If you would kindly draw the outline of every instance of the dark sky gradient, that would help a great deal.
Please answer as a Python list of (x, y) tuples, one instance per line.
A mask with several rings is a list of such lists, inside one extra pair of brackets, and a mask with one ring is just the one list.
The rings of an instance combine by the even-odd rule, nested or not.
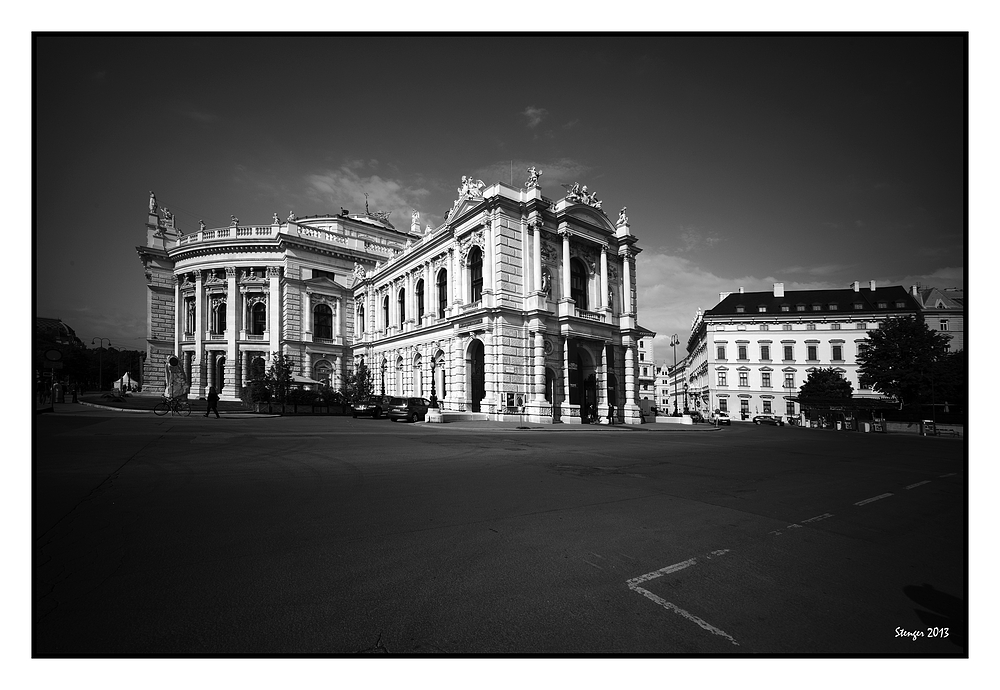
[[(966, 80), (965, 36), (621, 36), (39, 37), (35, 43), (36, 243), (47, 271), (37, 271), (37, 314), (65, 319), (86, 342), (98, 335), (132, 347), (144, 346), (146, 289), (134, 246), (143, 243), (148, 191), (174, 212), (183, 230), (227, 225), (231, 213), (245, 223), (268, 223), (274, 211), (281, 217), (363, 209), (366, 190), (373, 210), (391, 210), (396, 227), (408, 226), (411, 208), (436, 227), (454, 200), (462, 174), (493, 181), (524, 181), (530, 163), (541, 169), (543, 194), (561, 198), (562, 185), (578, 181), (596, 191), (612, 219), (625, 204), (639, 243), (640, 323), (659, 333), (657, 359), (668, 362), (670, 332), (685, 338), (696, 308), (712, 308), (721, 290), (763, 290), (780, 280), (787, 288), (846, 287), (853, 280), (964, 287)], [(65, 280), (52, 282), (49, 269)]]

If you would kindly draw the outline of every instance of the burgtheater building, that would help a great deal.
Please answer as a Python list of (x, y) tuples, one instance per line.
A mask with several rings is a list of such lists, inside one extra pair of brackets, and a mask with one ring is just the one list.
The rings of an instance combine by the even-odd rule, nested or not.
[(270, 225), (242, 225), (234, 216), (229, 227), (182, 233), (167, 210), (159, 208), (151, 193), (146, 246), (136, 247), (146, 271), (149, 327), (145, 381), (159, 382), (171, 356), (177, 357), (189, 378), (192, 396), (202, 397), (214, 385), (223, 399), (238, 400), (240, 388), (266, 368), (276, 353), (292, 356), (298, 374), (338, 389), (345, 373), (363, 361), (373, 374), (375, 390), (386, 395), (437, 397), (443, 412), (499, 420), (575, 423), (593, 421), (639, 423), (637, 342), (656, 335), (638, 326), (635, 259), (639, 251), (624, 208), (613, 223), (594, 194), (575, 185), (557, 202), (543, 196), (534, 167), (522, 189), (464, 178), (458, 196), (440, 228), (422, 227), (415, 211), (408, 232), (395, 229), (384, 212), (280, 218), (275, 214)]

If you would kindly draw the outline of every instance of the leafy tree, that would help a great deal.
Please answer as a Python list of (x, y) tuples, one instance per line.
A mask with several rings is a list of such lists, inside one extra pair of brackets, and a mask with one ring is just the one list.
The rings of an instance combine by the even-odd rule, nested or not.
[(294, 384), (293, 377), (295, 363), (293, 358), (288, 355), (280, 355), (274, 359), (265, 377), (265, 381), (272, 398), (278, 402), (283, 404)]
[(371, 373), (362, 359), (357, 365), (353, 371), (348, 373), (344, 376), (341, 392), (348, 401), (352, 403), (362, 402), (375, 394), (374, 389), (374, 384)]
[(833, 368), (817, 369), (809, 373), (808, 377), (800, 388), (798, 397), (800, 402), (807, 403), (814, 401), (837, 399), (850, 399), (853, 394), (853, 388), (850, 382), (846, 380), (840, 372)]
[(937, 383), (937, 373), (947, 354), (946, 345), (949, 340), (948, 336), (931, 330), (926, 324), (911, 316), (886, 320), (877, 330), (869, 331), (867, 346), (862, 348), (857, 357), (860, 386), (895, 397), (905, 406), (914, 406), (931, 401), (932, 383)]

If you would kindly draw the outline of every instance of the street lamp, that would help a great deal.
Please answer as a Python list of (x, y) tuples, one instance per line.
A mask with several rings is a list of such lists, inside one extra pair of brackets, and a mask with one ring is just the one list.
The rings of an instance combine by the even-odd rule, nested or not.
[(680, 342), (676, 333), (671, 336), (670, 345), (673, 350), (673, 357), (674, 365), (672, 375), (674, 382), (674, 416), (678, 416), (677, 389), (676, 364), (676, 347)]
[(431, 369), (432, 379), (431, 383), (430, 408), (437, 409), (438, 405), (436, 394), (436, 358), (432, 356), (431, 359)]
[(104, 347), (103, 343), (106, 339), (107, 343), (107, 346), (110, 347), (111, 342), (109, 338), (92, 338), (92, 345), (96, 340), (101, 344), (101, 348), (99, 351), (99, 384), (98, 391), (102, 390), (102, 365), (103, 351)]

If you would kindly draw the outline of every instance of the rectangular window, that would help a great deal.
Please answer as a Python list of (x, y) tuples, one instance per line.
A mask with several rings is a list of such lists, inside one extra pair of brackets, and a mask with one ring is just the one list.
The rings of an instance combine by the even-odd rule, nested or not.
[(786, 373), (784, 379), (784, 388), (791, 389), (795, 388), (794, 377), (794, 373)]
[(816, 330), (816, 324), (811, 323), (806, 325), (806, 330)]
[(802, 312), (806, 311), (806, 309), (805, 305), (796, 305), (796, 310), (800, 312)]
[(764, 372), (761, 374), (762, 378), (762, 387), (771, 387), (771, 376), (770, 372)]
[(717, 359), (722, 360), (726, 359), (726, 350), (725, 346), (717, 346)]
[(719, 410), (722, 412), (728, 412), (728, 403), (727, 399), (721, 398), (723, 399), (719, 399)]
[(738, 358), (741, 360), (747, 360), (747, 345), (738, 345)]
[(866, 330), (867, 326), (866, 322), (857, 322), (855, 325), (855, 329), (860, 330)]
[(727, 376), (726, 372), (717, 372), (718, 384), (720, 386), (727, 386)]
[(742, 387), (749, 387), (749, 377), (748, 372), (739, 372), (739, 385)]
[(943, 319), (939, 321), (939, 331), (948, 331), (949, 321), (944, 319)]
[(795, 416), (794, 402), (788, 401), (786, 403), (786, 414), (790, 416)]
[(640, 361), (644, 361), (644, 352), (640, 352)]
[(749, 400), (741, 397), (740, 402), (741, 414), (745, 415), (749, 415)]
[(768, 331), (769, 329), (769, 325), (765, 324), (763, 324), (760, 326), (760, 330), (763, 331)]
[(793, 345), (784, 345), (784, 360), (790, 361), (794, 360), (793, 351)]
[(809, 345), (807, 348), (807, 360), (818, 360), (817, 353), (817, 346), (813, 345)]
[(185, 334), (192, 334), (195, 332), (196, 320), (196, 307), (194, 298), (189, 298), (185, 300)]
[(758, 312), (761, 313), (766, 313), (767, 309), (766, 306), (759, 306), (758, 308)]
[(767, 345), (761, 345), (760, 358), (763, 360), (770, 360), (770, 347)]
[(781, 307), (780, 308), (782, 312), (789, 312), (790, 310), (790, 306), (788, 305), (781, 305)]
[(832, 359), (838, 361), (843, 361), (843, 350), (842, 346), (838, 345), (834, 345), (832, 348)]
[(763, 413), (768, 414), (772, 413), (771, 404), (771, 400), (763, 400), (762, 403), (763, 409)]
[(838, 310), (838, 305), (836, 304), (829, 304), (828, 307), (829, 310), (833, 311)]
[(841, 330), (841, 324), (837, 323), (835, 323), (830, 325), (831, 330)]

